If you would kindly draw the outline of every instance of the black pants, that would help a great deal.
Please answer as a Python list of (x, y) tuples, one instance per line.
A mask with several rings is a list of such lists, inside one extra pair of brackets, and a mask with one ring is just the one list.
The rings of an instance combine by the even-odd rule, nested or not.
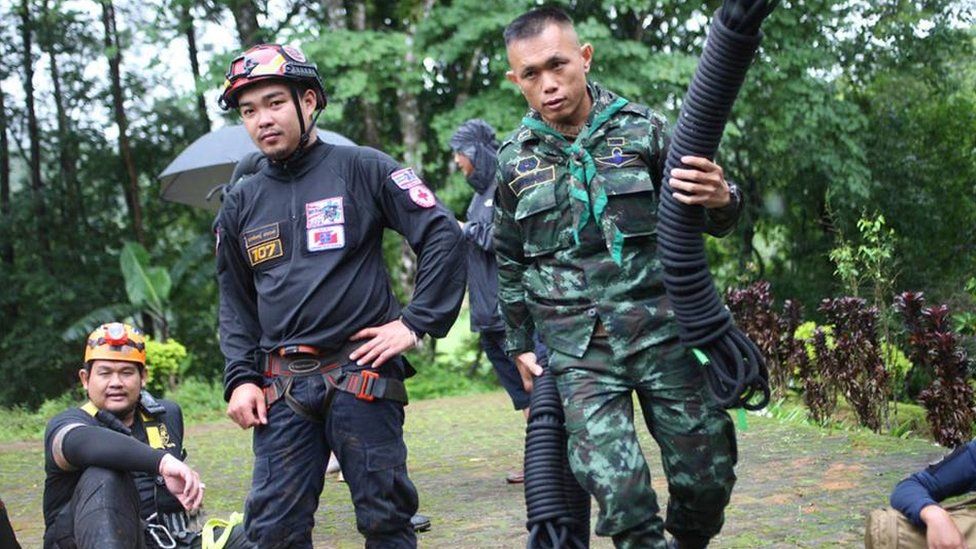
[[(268, 410), (268, 424), (254, 428), (253, 445), (255, 457), (251, 488), (246, 505), (245, 526), (250, 540), (263, 549), (300, 549), (312, 547), (312, 531), (330, 451), (337, 456), (354, 504), (358, 531), (364, 536), (366, 549), (411, 549), (417, 546), (416, 537), (410, 522), (418, 507), (418, 494), (408, 476), (406, 467), (407, 451), (403, 438), (404, 407), (401, 403), (381, 398), (368, 402), (342, 391), (336, 392), (326, 424), (315, 423), (296, 414), (282, 398)], [(317, 410), (322, 404), (326, 387), (320, 375), (295, 378), (291, 393), (304, 407)], [(378, 369), (384, 377), (403, 378), (401, 361), (395, 358)], [(365, 369), (351, 362), (343, 367), (348, 373)]]
[(132, 478), (128, 473), (96, 467), (89, 467), (82, 475), (70, 501), (62, 510), (51, 527), (45, 533), (43, 547), (55, 549), (119, 549), (144, 548), (139, 512), (139, 496)]

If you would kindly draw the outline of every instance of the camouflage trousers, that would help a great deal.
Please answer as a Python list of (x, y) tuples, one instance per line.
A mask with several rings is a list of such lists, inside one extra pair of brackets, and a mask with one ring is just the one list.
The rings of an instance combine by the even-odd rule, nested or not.
[[(737, 456), (734, 426), (727, 412), (714, 404), (705, 387), (698, 363), (677, 339), (654, 346), (620, 360), (615, 360), (606, 337), (594, 337), (581, 359), (550, 349), (550, 368), (555, 377), (565, 411), (570, 465), (578, 481), (597, 500), (600, 510), (595, 532), (599, 535), (612, 537), (616, 547), (665, 547), (664, 528), (679, 539), (706, 541), (720, 531), (736, 476), (734, 472)], [(650, 473), (635, 432), (633, 396), (636, 391), (646, 424), (659, 447), (670, 496), (665, 523), (661, 519), (655, 493), (650, 484)]]

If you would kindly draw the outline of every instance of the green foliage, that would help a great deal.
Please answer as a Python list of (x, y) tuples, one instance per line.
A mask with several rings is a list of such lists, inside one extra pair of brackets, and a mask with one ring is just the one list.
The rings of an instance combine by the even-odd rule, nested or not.
[[(959, 292), (959, 283), (976, 273), (976, 194), (976, 71), (973, 67), (973, 8), (954, 0), (924, 2), (797, 0), (781, 6), (763, 26), (766, 37), (735, 106), (718, 158), (728, 177), (744, 188), (747, 210), (736, 234), (721, 241), (709, 239), (709, 259), (720, 286), (743, 285), (758, 278), (770, 279), (778, 295), (800, 301), (810, 310), (836, 287), (829, 251), (843, 248), (837, 236), (861, 234), (857, 224), (866, 210), (883, 216), (900, 285), (925, 290), (932, 298), (970, 304), (956, 309), (955, 325), (963, 334), (976, 332), (973, 298)], [(240, 37), (239, 3), (206, 3), (161, 2), (151, 13), (117, 1), (129, 137), (137, 171), (146, 237), (137, 248), (124, 242), (134, 238), (121, 186), (126, 179), (112, 117), (90, 115), (111, 111), (108, 75), (91, 69), (91, 59), (104, 59), (100, 12), (59, 2), (26, 4), (37, 25), (33, 52), (42, 183), (33, 191), (25, 158), (30, 149), (21, 62), (0, 68), (11, 159), (10, 206), (0, 214), (0, 243), (12, 245), (13, 259), (0, 265), (0, 380), (0, 404), (36, 406), (75, 385), (83, 337), (100, 321), (128, 319), (164, 341), (171, 331), (195, 358), (186, 374), (218, 381), (223, 365), (216, 334), (217, 291), (213, 275), (211, 213), (160, 201), (155, 176), (208, 126), (195, 101), (200, 91), (211, 104), (229, 61), (245, 46), (233, 40), (205, 41), (200, 53), (203, 77), (193, 87), (188, 57), (168, 54), (140, 64), (135, 56), (144, 51), (186, 52), (185, 31), (191, 22), (200, 38), (233, 19)], [(317, 3), (296, 3), (291, 10), (273, 10), (258, 2), (259, 35), (300, 45), (322, 71), (331, 102), (322, 119), (326, 126), (423, 169), (424, 178), (456, 214), (462, 215), (472, 192), (451, 167), (447, 140), (458, 124), (471, 117), (485, 118), (503, 137), (513, 130), (526, 109), (525, 101), (504, 76), (508, 66), (501, 30), (512, 18), (537, 2), (524, 0), (452, 2), (346, 2), (337, 20)], [(595, 45), (591, 77), (674, 118), (704, 40), (707, 19), (720, 2), (605, 0), (559, 4), (570, 8), (582, 39)], [(384, 252), (399, 300), (411, 298), (409, 255), (394, 236), (384, 241)], [(0, 54), (22, 61), (22, 44), (13, 26), (0, 34)], [(862, 293), (895, 276), (876, 278), (860, 267)], [(51, 54), (60, 67), (59, 91), (52, 89)], [(48, 255), (37, 245), (42, 228), (52, 244)], [(46, 219), (35, 216), (35, 195), (47, 208)], [(59, 120), (54, 99), (66, 107), (67, 116)], [(414, 130), (419, 143), (407, 144), (407, 130)], [(852, 244), (847, 264), (856, 259), (858, 244)]]
[[(956, 332), (965, 336), (976, 336), (976, 310), (966, 310), (962, 309), (953, 314), (953, 327)], [(970, 307), (976, 305), (976, 277), (970, 277), (965, 285), (965, 289), (970, 301)]]
[(835, 342), (833, 336), (833, 326), (829, 325), (818, 326), (814, 321), (806, 321), (799, 325), (794, 333), (794, 338), (803, 342), (808, 359), (812, 361), (816, 361), (816, 351), (813, 344), (813, 338), (815, 333), (818, 328), (822, 329), (826, 335), (826, 342), (828, 350), (835, 348)]
[(161, 343), (151, 338), (147, 338), (146, 347), (147, 388), (153, 395), (162, 396), (171, 391), (180, 384), (183, 375), (192, 359), (184, 345), (173, 339)]

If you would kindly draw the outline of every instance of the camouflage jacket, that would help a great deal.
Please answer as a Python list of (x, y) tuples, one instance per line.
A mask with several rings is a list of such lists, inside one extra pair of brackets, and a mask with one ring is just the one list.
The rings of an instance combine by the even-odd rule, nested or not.
[[(656, 251), (657, 201), (668, 143), (666, 119), (645, 106), (629, 102), (593, 83), (587, 85), (594, 104), (586, 125), (572, 144), (543, 123), (538, 113), (531, 110), (499, 150), (494, 235), (499, 268), (499, 298), (507, 333), (506, 350), (512, 354), (533, 350), (532, 337), (536, 327), (548, 347), (579, 358), (585, 353), (598, 320), (603, 324), (615, 355), (618, 359), (678, 335), (662, 282), (663, 269)], [(709, 211), (706, 226), (710, 235), (728, 234), (738, 219), (739, 207), (733, 206)]]

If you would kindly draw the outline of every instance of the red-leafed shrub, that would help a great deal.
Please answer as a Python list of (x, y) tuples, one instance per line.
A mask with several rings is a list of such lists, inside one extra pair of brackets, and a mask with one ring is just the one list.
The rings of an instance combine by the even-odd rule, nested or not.
[(779, 314), (775, 311), (769, 282), (759, 281), (743, 289), (733, 289), (727, 292), (726, 302), (737, 324), (759, 348), (765, 358), (769, 373), (771, 389), (774, 395), (784, 396), (791, 383), (794, 370), (799, 364), (798, 354), (802, 354), (803, 350), (802, 342), (796, 341), (793, 336), (797, 326), (802, 322), (802, 309), (795, 301), (787, 300), (784, 304), (783, 314)]
[(878, 338), (878, 309), (867, 305), (864, 299), (855, 297), (842, 297), (823, 300), (819, 309), (834, 327), (834, 345), (832, 349), (824, 349), (827, 354), (816, 353), (818, 361), (826, 360), (831, 363), (827, 371), (834, 373), (836, 382), (857, 416), (860, 424), (878, 433), (887, 417), (889, 377), (881, 357), (881, 348)]
[(947, 306), (926, 307), (924, 296), (921, 292), (904, 292), (896, 297), (894, 307), (903, 317), (910, 349), (910, 358), (916, 367), (924, 368), (933, 380), (919, 395), (919, 400), (927, 411), (926, 416), (934, 438), (938, 443), (950, 448), (968, 442), (972, 436), (972, 427), (976, 414), (974, 410), (974, 390), (968, 382), (969, 370), (969, 360), (957, 334), (951, 328), (951, 315)]

